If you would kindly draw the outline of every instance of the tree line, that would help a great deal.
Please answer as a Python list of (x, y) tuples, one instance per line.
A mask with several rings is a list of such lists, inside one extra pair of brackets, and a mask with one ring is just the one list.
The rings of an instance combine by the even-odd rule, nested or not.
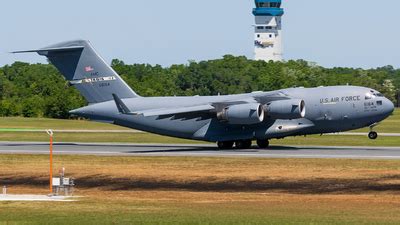
[[(233, 94), (257, 91), (267, 91), (292, 87), (309, 87), (339, 85), (353, 85), (370, 87), (380, 91), (391, 100), (395, 101), (396, 92), (400, 89), (400, 70), (389, 66), (372, 69), (346, 68), (339, 67), (335, 68), (326, 68), (301, 60), (282, 62), (269, 62), (249, 60), (245, 57), (227, 55), (220, 59), (197, 62), (191, 61), (186, 64), (163, 67), (159, 65), (139, 64), (128, 65), (119, 59), (114, 59), (111, 65), (134, 90), (141, 96), (175, 96)], [(0, 67), (0, 116), (48, 117), (53, 118), (69, 118), (68, 111), (86, 105), (85, 101), (75, 89), (69, 86), (67, 81), (61, 76), (54, 66), (47, 64), (31, 64), (20, 62)]]

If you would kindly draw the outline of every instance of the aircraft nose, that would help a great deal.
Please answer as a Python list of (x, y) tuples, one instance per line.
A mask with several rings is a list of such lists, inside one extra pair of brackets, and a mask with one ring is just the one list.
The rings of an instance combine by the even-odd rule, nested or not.
[(392, 114), (394, 110), (395, 106), (394, 108), (394, 105), (389, 99), (385, 98), (384, 101), (384, 113), (388, 115)]

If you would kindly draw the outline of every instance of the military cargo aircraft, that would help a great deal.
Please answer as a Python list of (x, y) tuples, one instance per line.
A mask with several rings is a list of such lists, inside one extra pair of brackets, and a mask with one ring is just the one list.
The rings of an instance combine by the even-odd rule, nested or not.
[(254, 139), (260, 148), (268, 148), (270, 139), (279, 139), (291, 136), (332, 133), (352, 130), (365, 127), (370, 127), (372, 131), (368, 135), (370, 139), (375, 139), (379, 136), (372, 128), (391, 114), (394, 109), (393, 103), (377, 91), (367, 87), (347, 86), (338, 86), (307, 88), (292, 88), (273, 91), (231, 95), (179, 97), (141, 97), (130, 88), (121, 78), (95, 51), (90, 42), (83, 40), (78, 40), (60, 43), (36, 50), (18, 51), (13, 53), (35, 52), (46, 57), (57, 68), (70, 84), (79, 90), (89, 104), (82, 108), (71, 110), (71, 114), (91, 119), (162, 135), (188, 139), (216, 142), (220, 149), (230, 149), (234, 147), (241, 149), (250, 148)]

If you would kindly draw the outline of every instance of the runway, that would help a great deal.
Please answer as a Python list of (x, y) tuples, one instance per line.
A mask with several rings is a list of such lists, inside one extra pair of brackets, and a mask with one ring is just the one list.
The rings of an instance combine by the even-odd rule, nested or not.
[[(56, 130), (51, 130), (55, 133), (147, 133), (142, 131), (130, 129), (122, 130), (96, 130), (74, 129), (54, 129)], [(46, 129), (36, 129), (14, 128), (0, 128), (0, 132), (17, 132), (26, 133), (24, 132), (33, 133), (46, 133)], [(344, 132), (340, 133), (336, 133), (324, 134), (327, 135), (350, 136), (368, 136), (368, 133), (362, 132)], [(379, 131), (379, 136), (392, 137), (400, 137), (400, 133), (380, 133)]]
[[(116, 156), (163, 156), (208, 157), (248, 157), (271, 158), (331, 158), (354, 159), (400, 159), (400, 147), (345, 147), (323, 146), (271, 146), (268, 150), (254, 148), (247, 150), (219, 150), (214, 145), (203, 144), (199, 145), (189, 144), (117, 144), (91, 143), (54, 143), (54, 154), (73, 155), (93, 155)], [(49, 154), (49, 147), (48, 143), (38, 142), (0, 142), (0, 154)]]

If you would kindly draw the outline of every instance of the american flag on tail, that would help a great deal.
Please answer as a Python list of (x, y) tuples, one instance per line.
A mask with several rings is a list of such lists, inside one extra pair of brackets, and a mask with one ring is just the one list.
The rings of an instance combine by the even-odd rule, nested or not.
[(85, 69), (86, 72), (90, 72), (94, 70), (91, 66), (86, 66)]

